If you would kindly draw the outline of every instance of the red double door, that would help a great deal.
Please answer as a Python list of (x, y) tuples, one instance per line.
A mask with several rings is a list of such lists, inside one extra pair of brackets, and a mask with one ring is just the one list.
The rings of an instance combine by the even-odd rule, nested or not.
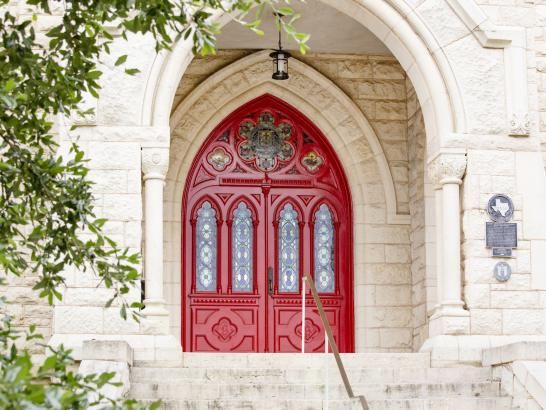
[[(246, 352), (292, 352), (301, 350), (302, 328), (302, 272), (311, 272), (340, 350), (344, 352), (353, 352), (352, 235), (350, 196), (342, 169), (332, 149), (320, 131), (305, 117), (294, 108), (271, 95), (265, 95), (238, 109), (219, 124), (204, 143), (194, 161), (185, 189), (183, 201), (183, 288), (182, 321), (184, 350), (193, 351)], [(307, 352), (324, 351), (324, 332), (315, 304), (307, 293), (305, 339)]]

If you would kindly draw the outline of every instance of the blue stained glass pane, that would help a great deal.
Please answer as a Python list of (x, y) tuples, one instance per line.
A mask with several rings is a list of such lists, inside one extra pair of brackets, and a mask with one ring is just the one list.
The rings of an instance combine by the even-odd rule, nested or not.
[(280, 214), (279, 229), (279, 292), (298, 292), (299, 263), (299, 234), (298, 215), (291, 204), (286, 204)]
[(234, 213), (234, 219), (232, 227), (232, 287), (234, 291), (250, 291), (252, 288), (252, 258), (253, 236), (251, 213), (246, 204), (241, 202), (237, 207)]
[(327, 205), (323, 204), (319, 208), (315, 215), (314, 230), (314, 274), (317, 290), (321, 292), (333, 292), (335, 289), (334, 260), (334, 228), (332, 220), (332, 215)]
[(197, 213), (196, 236), (196, 269), (197, 279), (196, 287), (198, 291), (212, 291), (216, 290), (217, 258), (217, 233), (216, 212), (208, 201), (203, 203)]

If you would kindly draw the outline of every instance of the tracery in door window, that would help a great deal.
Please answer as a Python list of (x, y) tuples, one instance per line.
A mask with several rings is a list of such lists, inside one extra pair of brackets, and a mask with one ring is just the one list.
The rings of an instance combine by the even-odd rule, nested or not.
[(234, 291), (249, 291), (252, 289), (253, 263), (253, 256), (252, 252), (253, 244), (253, 229), (251, 213), (247, 205), (241, 201), (234, 212), (234, 216), (232, 228), (232, 287)]
[(314, 274), (317, 290), (320, 292), (333, 292), (335, 289), (334, 260), (334, 226), (332, 220), (332, 215), (327, 205), (322, 204), (319, 208), (315, 215), (314, 230)]
[(298, 292), (299, 263), (299, 235), (298, 214), (291, 204), (285, 204), (280, 214), (279, 229), (279, 292)]
[(213, 291), (216, 289), (217, 259), (217, 225), (216, 212), (209, 202), (205, 201), (201, 206), (197, 212), (196, 235), (196, 289), (199, 291)]

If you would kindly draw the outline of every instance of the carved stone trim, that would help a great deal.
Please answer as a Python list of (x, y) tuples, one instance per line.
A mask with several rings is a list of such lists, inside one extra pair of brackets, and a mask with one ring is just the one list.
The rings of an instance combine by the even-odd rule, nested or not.
[(169, 148), (149, 147), (142, 147), (142, 163), (141, 167), (145, 179), (155, 178), (164, 179), (168, 170), (169, 162)]
[(429, 176), (434, 184), (441, 185), (448, 183), (455, 183), (459, 184), (462, 182), (462, 178), (465, 172), (467, 161), (466, 154), (445, 153), (441, 153), (430, 161), (428, 165)]
[(530, 136), (530, 124), (529, 115), (526, 113), (514, 113), (511, 118), (510, 123), (510, 130), (509, 135), (514, 136)]

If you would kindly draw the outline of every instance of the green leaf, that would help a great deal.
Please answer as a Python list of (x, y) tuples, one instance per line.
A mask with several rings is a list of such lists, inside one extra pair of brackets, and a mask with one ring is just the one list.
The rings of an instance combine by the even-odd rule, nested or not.
[(88, 71), (87, 78), (90, 80), (95, 80), (100, 78), (102, 74), (102, 72), (98, 70), (94, 70), (89, 72)]
[(11, 92), (15, 87), (16, 83), (14, 79), (12, 78), (11, 78), (5, 83), (4, 88), (4, 90), (7, 92)]
[(0, 162), (0, 171), (7, 171), (11, 169), (12, 167), (8, 163), (1, 161)]
[(265, 34), (263, 30), (256, 28), (251, 28), (251, 30), (255, 33), (260, 36), (263, 36)]
[(132, 76), (138, 73), (140, 73), (140, 70), (135, 68), (130, 68), (132, 69), (125, 69), (125, 73)]
[(126, 55), (122, 55), (116, 60), (115, 65), (116, 66), (118, 66), (124, 64), (126, 61), (128, 56)]
[(285, 6), (281, 7), (276, 10), (277, 12), (278, 13), (284, 16), (289, 16), (293, 14), (294, 14), (294, 10), (290, 7), (288, 6)]

